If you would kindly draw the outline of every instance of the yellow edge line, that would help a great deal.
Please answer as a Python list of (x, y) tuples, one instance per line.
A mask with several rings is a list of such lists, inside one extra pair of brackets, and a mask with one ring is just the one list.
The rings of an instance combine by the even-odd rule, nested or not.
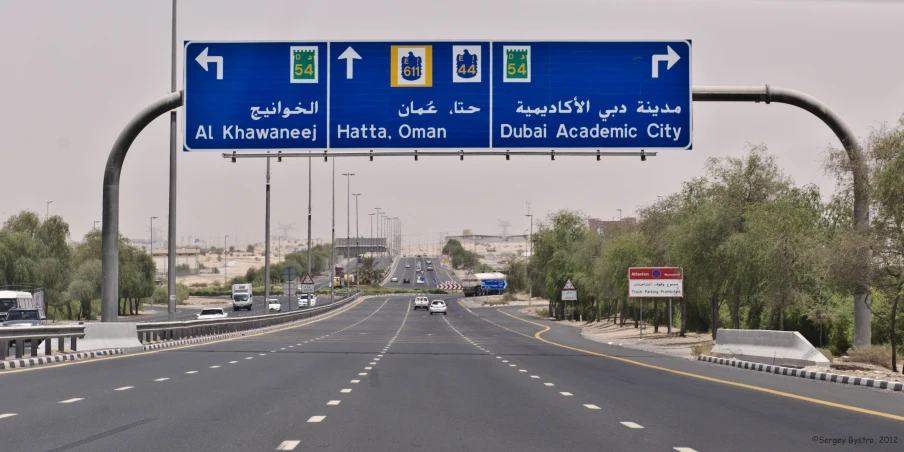
[(497, 309), (497, 311), (512, 318), (544, 328), (533, 336), (537, 339), (551, 345), (591, 355), (615, 360), (640, 366), (689, 377), (757, 391), (818, 404), (886, 418), (904, 422), (904, 416), (897, 415), (851, 406), (803, 396), (756, 386), (695, 374), (644, 363), (628, 359), (590, 351), (557, 343), (543, 338), (541, 334), (550, 330), (549, 326), (530, 321)]
[(103, 362), (109, 360), (145, 356), (151, 354), (201, 346), (214, 344), (229, 341), (248, 338), (302, 327), (328, 319), (343, 313), (361, 303), (366, 299), (372, 297), (366, 296), (332, 314), (312, 321), (284, 328), (247, 335), (228, 338), (212, 341), (167, 348), (113, 356), (107, 357), (66, 362), (48, 366), (47, 365), (5, 370), (0, 370), (0, 376), (8, 374), (40, 370), (54, 369), (72, 365)]

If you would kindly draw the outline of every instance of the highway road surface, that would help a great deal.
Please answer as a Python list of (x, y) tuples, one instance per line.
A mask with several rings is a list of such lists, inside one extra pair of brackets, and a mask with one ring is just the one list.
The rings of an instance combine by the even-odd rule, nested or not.
[[(527, 318), (516, 308), (465, 308), (448, 295), (448, 316), (412, 311), (408, 295), (365, 298), (337, 311), (269, 333), (151, 352), (0, 372), (0, 383), (5, 389), (0, 402), (0, 449), (12, 451), (315, 451), (666, 451), (752, 451), (901, 450), (904, 437), (904, 398), (899, 394), (740, 370), (585, 341), (573, 327)], [(825, 443), (843, 439), (874, 442), (855, 446)]]
[[(453, 281), (458, 282), (458, 280), (451, 271), (441, 266), (437, 258), (430, 258), (434, 267), (434, 271), (426, 271), (426, 262), (427, 258), (401, 257), (392, 276), (398, 278), (397, 282), (388, 281), (384, 287), (419, 289), (427, 290), (435, 288), (433, 281), (434, 277), (440, 283)], [(417, 284), (416, 279), (417, 261), (420, 261), (422, 270), (425, 270), (425, 280), (424, 284)], [(409, 278), (410, 284), (403, 283), (405, 278)], [(407, 263), (411, 268), (404, 268)]]

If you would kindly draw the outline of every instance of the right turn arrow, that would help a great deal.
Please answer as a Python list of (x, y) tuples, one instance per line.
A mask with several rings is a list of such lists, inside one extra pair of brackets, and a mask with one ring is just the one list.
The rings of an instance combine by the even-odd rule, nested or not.
[(667, 70), (671, 69), (671, 68), (681, 57), (669, 46), (667, 46), (667, 54), (652, 55), (652, 78), (658, 78), (659, 74), (658, 66), (659, 62), (664, 61), (668, 62), (667, 66)]

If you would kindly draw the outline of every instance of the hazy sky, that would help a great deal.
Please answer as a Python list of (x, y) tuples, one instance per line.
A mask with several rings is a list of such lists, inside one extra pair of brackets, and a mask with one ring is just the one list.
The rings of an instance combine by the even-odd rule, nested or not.
[[(750, 1), (460, 0), (451, 2), (346, 0), (180, 0), (178, 16), (178, 40), (403, 40), (482, 39), (511, 40), (692, 39), (694, 85), (771, 85), (802, 90), (830, 104), (861, 137), (879, 123), (895, 121), (904, 111), (904, 60), (901, 55), (904, 2)], [(1, 220), (24, 208), (44, 214), (46, 201), (53, 200), (50, 211), (70, 222), (72, 238), (78, 240), (100, 219), (103, 168), (115, 137), (135, 113), (170, 90), (170, 1), (0, 1), (0, 85), (5, 88), (0, 115)], [(611, 219), (620, 207), (626, 214), (680, 188), (681, 182), (699, 174), (707, 157), (740, 156), (749, 143), (765, 143), (798, 184), (817, 183), (827, 193), (833, 185), (820, 168), (826, 146), (839, 144), (829, 129), (812, 115), (787, 105), (704, 103), (694, 103), (694, 150), (662, 152), (644, 163), (634, 158), (560, 158), (553, 162), (545, 158), (437, 158), (415, 161), (407, 158), (337, 159), (336, 173), (353, 172), (352, 192), (360, 192), (361, 235), (370, 234), (369, 214), (376, 206), (402, 219), (404, 235), (425, 240), (442, 230), (459, 235), (464, 227), (479, 233), (499, 233), (498, 220), (512, 220), (512, 234), (527, 230), (526, 200), (537, 218), (564, 207)], [(233, 164), (212, 152), (179, 153), (178, 237), (238, 235), (239, 244), (263, 238), (265, 161), (246, 160)], [(168, 115), (151, 124), (134, 143), (123, 167), (121, 193), (121, 232), (133, 238), (147, 237), (149, 216), (158, 216), (155, 226), (164, 225), (168, 210)], [(307, 160), (295, 159), (272, 165), (272, 225), (294, 224), (296, 238), (306, 234)], [(314, 159), (313, 235), (329, 238), (332, 164)], [(337, 236), (346, 235), (346, 183), (337, 176), (336, 208)], [(178, 84), (182, 86), (181, 44)]]

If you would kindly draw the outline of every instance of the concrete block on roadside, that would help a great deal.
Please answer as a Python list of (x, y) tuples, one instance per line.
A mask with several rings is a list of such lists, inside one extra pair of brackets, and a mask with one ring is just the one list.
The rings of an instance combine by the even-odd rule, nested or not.
[(113, 349), (120, 349), (126, 353), (143, 350), (142, 345), (138, 339), (136, 323), (128, 322), (113, 322), (109, 323), (87, 323), (85, 326), (85, 338), (77, 340), (77, 345), (78, 351), (83, 351)]
[(716, 342), (712, 349), (712, 356), (733, 357), (740, 360), (772, 365), (799, 367), (815, 366), (829, 367), (830, 361), (824, 356), (798, 332), (794, 331), (752, 330), (718, 329)]

